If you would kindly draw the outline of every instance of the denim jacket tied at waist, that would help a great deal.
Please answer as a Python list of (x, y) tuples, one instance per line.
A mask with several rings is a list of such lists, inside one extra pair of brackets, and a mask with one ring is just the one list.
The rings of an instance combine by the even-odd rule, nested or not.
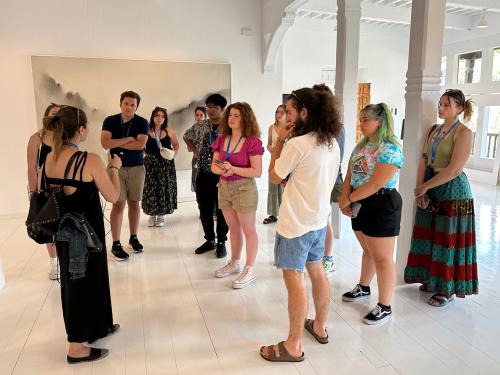
[(64, 214), (59, 225), (56, 237), (56, 242), (67, 242), (69, 251), (69, 270), (72, 280), (85, 277), (86, 266), (89, 252), (98, 252), (103, 250), (103, 246), (95, 231), (83, 215), (75, 212)]

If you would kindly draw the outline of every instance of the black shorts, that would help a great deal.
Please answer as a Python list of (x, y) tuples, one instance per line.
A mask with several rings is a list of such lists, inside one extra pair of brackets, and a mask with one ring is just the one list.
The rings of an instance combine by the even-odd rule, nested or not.
[(400, 227), (402, 204), (402, 199), (399, 193), (396, 189), (389, 190), (382, 189), (375, 194), (360, 201), (361, 207), (356, 218), (351, 218), (352, 229), (355, 231), (360, 231), (364, 234), (371, 237), (391, 237), (398, 236), (400, 231)]

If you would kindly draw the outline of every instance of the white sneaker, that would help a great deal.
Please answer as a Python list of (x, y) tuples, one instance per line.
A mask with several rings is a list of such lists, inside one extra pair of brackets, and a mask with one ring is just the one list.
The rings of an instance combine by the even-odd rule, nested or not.
[(165, 224), (165, 220), (163, 216), (157, 216), (156, 225), (158, 227), (163, 227)]
[(156, 216), (150, 216), (150, 217), (148, 221), (148, 227), (155, 227), (156, 225)]
[(219, 278), (223, 278), (228, 276), (232, 274), (239, 273), (241, 272), (241, 268), (240, 264), (236, 261), (237, 262), (233, 262), (232, 260), (229, 260), (227, 264), (223, 267), (215, 271), (215, 277)]
[(233, 281), (232, 286), (235, 289), (240, 289), (244, 288), (248, 286), (256, 281), (256, 276), (254, 272), (253, 267), (249, 266), (245, 266), (243, 270), (237, 278)]
[(327, 260), (323, 260), (323, 267), (326, 274), (332, 273), (336, 270), (336, 266), (334, 262), (332, 261)]
[(50, 264), (49, 279), (52, 280), (57, 280), (59, 277), (59, 272), (58, 263), (56, 262), (57, 263), (52, 263)]

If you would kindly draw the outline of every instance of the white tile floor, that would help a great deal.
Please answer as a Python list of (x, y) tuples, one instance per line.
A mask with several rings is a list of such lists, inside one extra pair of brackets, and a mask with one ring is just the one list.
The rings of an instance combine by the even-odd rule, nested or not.
[[(261, 245), (257, 266), (258, 280), (253, 287), (237, 291), (230, 288), (230, 280), (215, 279), (211, 274), (225, 261), (215, 259), (213, 253), (197, 256), (192, 251), (201, 243), (202, 231), (197, 219), (197, 208), (194, 202), (181, 203), (177, 212), (168, 218), (165, 228), (148, 228), (144, 216), (141, 225), (140, 238), (146, 246), (145, 254), (133, 255), (127, 263), (116, 263), (110, 258), (111, 289), (115, 320), (123, 326), (119, 333), (98, 343), (112, 351), (107, 359), (91, 364), (68, 366), (65, 361), (66, 345), (60, 302), (59, 283), (47, 280), (47, 252), (26, 238), (23, 217), (0, 219), (0, 256), (4, 265), (7, 285), (0, 293), (0, 374), (273, 374), (426, 374), (500, 374), (500, 253), (500, 189), (474, 185), (476, 201), (480, 289), (480, 295), (456, 301), (441, 310), (425, 304), (427, 295), (419, 293), (416, 286), (398, 286), (393, 302), (394, 314), (392, 322), (380, 327), (365, 326), (360, 320), (370, 305), (376, 303), (376, 293), (367, 304), (344, 304), (339, 296), (357, 282), (360, 264), (360, 249), (349, 232), (348, 222), (344, 222), (341, 240), (335, 243), (337, 270), (331, 280), (332, 297), (329, 322), (330, 345), (319, 345), (306, 335), (304, 340), (305, 362), (298, 364), (272, 364), (261, 359), (258, 352), (260, 345), (273, 343), (284, 338), (288, 328), (286, 295), (280, 272), (272, 267), (274, 227), (258, 224)], [(260, 221), (265, 217), (265, 194), (261, 194)], [(125, 225), (124, 238), (128, 232)]]

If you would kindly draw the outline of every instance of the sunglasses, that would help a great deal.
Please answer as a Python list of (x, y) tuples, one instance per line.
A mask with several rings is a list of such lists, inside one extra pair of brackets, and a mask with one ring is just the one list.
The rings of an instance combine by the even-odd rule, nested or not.
[(300, 98), (295, 92), (296, 91), (292, 91), (290, 94), (290, 96), (294, 97), (301, 105), (302, 107), (306, 107), (306, 106), (302, 100)]

